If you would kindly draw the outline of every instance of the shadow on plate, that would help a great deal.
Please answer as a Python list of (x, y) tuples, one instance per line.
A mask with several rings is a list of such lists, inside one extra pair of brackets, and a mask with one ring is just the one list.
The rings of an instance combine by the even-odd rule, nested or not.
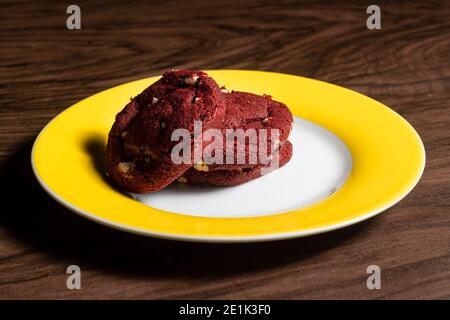
[[(31, 142), (29, 142), (6, 161), (0, 169), (0, 176), (3, 207), (0, 214), (0, 224), (6, 230), (7, 236), (15, 239), (30, 249), (46, 254), (54, 261), (64, 263), (71, 261), (83, 267), (101, 272), (125, 275), (129, 277), (218, 279), (228, 274), (242, 273), (268, 269), (313, 257), (342, 244), (364, 231), (372, 222), (364, 222), (354, 226), (325, 234), (302, 238), (281, 241), (241, 244), (214, 244), (181, 242), (144, 237), (114, 230), (87, 220), (69, 211), (48, 196), (35, 179), (30, 164)], [(86, 146), (86, 150), (96, 157), (96, 166), (103, 173), (103, 140), (101, 146), (98, 141)]]

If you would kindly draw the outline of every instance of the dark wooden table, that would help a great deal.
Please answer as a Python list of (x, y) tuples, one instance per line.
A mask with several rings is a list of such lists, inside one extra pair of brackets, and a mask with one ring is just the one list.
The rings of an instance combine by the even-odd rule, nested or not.
[[(259, 299), (348, 298), (353, 299), (450, 298), (450, 5), (448, 1), (375, 2), (381, 7), (382, 30), (366, 29), (367, 1), (343, 1), (319, 3), (315, 1), (161, 1), (152, 4), (148, 1), (75, 1), (81, 8), (82, 30), (69, 31), (66, 27), (66, 4), (62, 2), (10, 1), (1, 2), (0, 25), (0, 183), (1, 187), (0, 234), (0, 299), (34, 298), (82, 299), (89, 298), (216, 298)], [(115, 231), (88, 221), (59, 206), (37, 185), (30, 168), (30, 147), (39, 130), (55, 115), (79, 100), (115, 85), (157, 74), (172, 68), (220, 69), (225, 68), (268, 70), (311, 77), (345, 86), (370, 96), (390, 106), (408, 120), (422, 136), (427, 152), (427, 165), (420, 183), (404, 200), (378, 217), (344, 230), (307, 238), (259, 244), (195, 244), (151, 239)], [(80, 265), (82, 272), (82, 290), (68, 290), (66, 268), (72, 264)], [(382, 272), (382, 290), (368, 290), (366, 267), (373, 264), (379, 265)]]

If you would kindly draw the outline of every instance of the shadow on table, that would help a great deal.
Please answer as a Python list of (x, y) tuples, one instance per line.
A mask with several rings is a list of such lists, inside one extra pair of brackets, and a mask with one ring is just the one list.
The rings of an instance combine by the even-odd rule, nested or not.
[(208, 279), (220, 278), (228, 274), (242, 273), (274, 268), (297, 261), (310, 258), (338, 246), (363, 231), (371, 222), (366, 222), (334, 232), (303, 238), (271, 242), (240, 244), (213, 244), (180, 242), (143, 237), (114, 230), (92, 222), (72, 213), (51, 199), (38, 184), (32, 172), (30, 164), (31, 143), (27, 143), (14, 155), (8, 159), (0, 169), (2, 204), (0, 223), (9, 236), (23, 243), (31, 249), (47, 254), (52, 261), (69, 261), (82, 267), (108, 273), (122, 274), (131, 277), (203, 278)]

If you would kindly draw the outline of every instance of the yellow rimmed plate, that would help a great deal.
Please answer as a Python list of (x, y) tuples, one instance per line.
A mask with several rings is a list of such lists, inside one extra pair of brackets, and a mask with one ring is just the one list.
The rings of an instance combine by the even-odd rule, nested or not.
[[(235, 70), (218, 70), (207, 72), (221, 85), (225, 85), (230, 89), (270, 95), (288, 105), (300, 125), (302, 120), (305, 128), (319, 127), (338, 139), (351, 155), (351, 168), (346, 179), (327, 196), (282, 211), (232, 215), (222, 214), (208, 215), (208, 208), (203, 206), (201, 214), (195, 214), (195, 207), (187, 204), (196, 200), (214, 203), (213, 198), (223, 191), (205, 192), (196, 190), (195, 195), (180, 193), (177, 210), (164, 210), (164, 205), (154, 206), (150, 195), (150, 201), (138, 201), (112, 187), (103, 176), (101, 169), (101, 149), (106, 143), (107, 135), (116, 115), (130, 99), (160, 77), (154, 77), (132, 82), (112, 88), (80, 101), (57, 116), (41, 131), (34, 144), (31, 159), (34, 172), (40, 184), (56, 200), (71, 210), (87, 218), (114, 228), (143, 235), (180, 240), (215, 242), (237, 242), (273, 240), (305, 236), (337, 229), (365, 220), (392, 206), (409, 193), (419, 180), (425, 166), (425, 151), (419, 136), (409, 123), (392, 110), (377, 101), (355, 92), (338, 86), (315, 80), (291, 75), (267, 72)], [(262, 192), (270, 185), (274, 188), (280, 187), (269, 182), (264, 183), (265, 176), (252, 182), (251, 187)], [(295, 167), (295, 163), (268, 175), (267, 179), (275, 179)], [(284, 186), (291, 196), (302, 179), (294, 179)], [(245, 189), (235, 189), (234, 196), (245, 193)], [(178, 191), (173, 189), (171, 195), (173, 203)], [(302, 150), (294, 146), (294, 153), (301, 154)], [(312, 130), (326, 138), (326, 133)], [(273, 203), (284, 203), (281, 197)], [(183, 202), (188, 209), (183, 213)], [(334, 167), (329, 162), (325, 168)], [(307, 192), (306, 188), (298, 197)]]

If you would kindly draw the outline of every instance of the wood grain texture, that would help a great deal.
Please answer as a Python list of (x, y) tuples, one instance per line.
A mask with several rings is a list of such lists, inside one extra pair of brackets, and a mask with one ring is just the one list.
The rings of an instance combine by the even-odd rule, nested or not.
[[(297, 299), (310, 298), (391, 299), (450, 298), (450, 5), (448, 1), (394, 2), (376, 1), (382, 11), (382, 29), (371, 31), (366, 28), (366, 1), (187, 1), (75, 1), (82, 9), (82, 31), (68, 31), (65, 26), (67, 4), (61, 2), (11, 1), (1, 2), (0, 35), (0, 174), (2, 205), (0, 212), (0, 299), (29, 299), (178, 298)], [(339, 84), (375, 98), (396, 110), (416, 128), (424, 141), (427, 153), (427, 163), (424, 175), (417, 187), (400, 203), (374, 219), (346, 229), (314, 237), (269, 243), (240, 245), (194, 244), (151, 239), (123, 233), (84, 220), (55, 203), (38, 186), (31, 172), (29, 161), (31, 145), (37, 133), (51, 118), (80, 99), (115, 85), (157, 74), (172, 68), (214, 69), (231, 68), (265, 70), (301, 75)], [(67, 290), (65, 269), (71, 264), (78, 264), (82, 270), (82, 290)], [(366, 289), (366, 267), (373, 263), (382, 268), (382, 290)]]

